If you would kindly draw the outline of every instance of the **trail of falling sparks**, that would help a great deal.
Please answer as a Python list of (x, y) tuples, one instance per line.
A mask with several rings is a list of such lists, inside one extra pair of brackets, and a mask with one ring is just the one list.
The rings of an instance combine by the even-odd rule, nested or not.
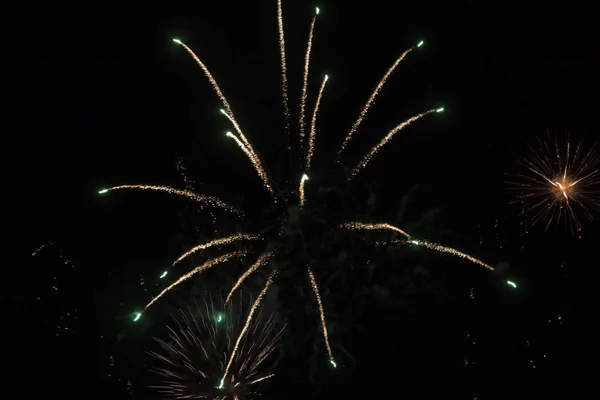
[(325, 75), (319, 91), (312, 117), (311, 125), (311, 129), (309, 138), (308, 151), (306, 157), (306, 167), (308, 171), (310, 169), (312, 157), (314, 152), (314, 143), (316, 135), (316, 123), (317, 115), (323, 93), (326, 83), (328, 79), (328, 75)]
[(281, 0), (278, 0), (277, 9), (278, 30), (279, 34), (280, 55), (281, 59), (281, 67), (282, 71), (281, 75), (282, 81), (282, 98), (284, 109), (284, 113), (286, 128), (288, 144), (288, 151), (290, 147), (290, 133), (289, 116), (290, 114), (289, 109), (287, 87), (287, 72), (285, 50), (285, 43), (283, 21), (283, 17)]
[(216, 197), (197, 194), (191, 191), (187, 190), (176, 189), (168, 186), (156, 185), (121, 185), (100, 190), (98, 194), (104, 194), (111, 191), (126, 189), (141, 190), (160, 191), (169, 193), (169, 194), (186, 197), (190, 199), (207, 205), (213, 207), (218, 207), (228, 211), (240, 214), (241, 211), (229, 205)]
[(259, 158), (236, 136), (232, 132), (227, 132), (226, 136), (234, 139), (236, 143), (240, 148), (246, 155), (254, 167), (261, 180), (263, 181), (264, 186), (268, 189), (271, 194), (273, 194), (273, 189), (269, 181), (268, 176), (261, 163)]
[(259, 238), (259, 235), (254, 235), (241, 233), (230, 236), (216, 239), (209, 242), (198, 245), (192, 248), (183, 254), (176, 260), (173, 262), (172, 267), (173, 267), (185, 258), (198, 251), (206, 249), (212, 247), (231, 243), (238, 240), (251, 240)]
[(326, 321), (323, 307), (322, 302), (316, 280), (310, 266), (307, 266), (308, 273), (312, 288), (315, 294), (318, 305), (323, 333), (324, 338), (329, 358), (330, 363), (335, 366), (335, 361), (333, 357), (329, 341), (327, 328), (326, 325)]
[(340, 225), (340, 227), (350, 230), (391, 230), (401, 234), (408, 239), (412, 237), (407, 233), (399, 228), (387, 223), (367, 223), (361, 222), (355, 221), (357, 222), (348, 222)]
[(377, 245), (394, 244), (411, 244), (424, 247), (436, 251), (453, 255), (462, 258), (464, 258), (474, 263), (484, 267), (491, 271), (495, 270), (492, 266), (468, 254), (459, 251), (455, 249), (432, 242), (423, 240), (408, 239), (410, 240), (395, 240), (387, 242), (376, 242)]
[(439, 108), (437, 109), (432, 109), (412, 117), (398, 125), (394, 128), (375, 146), (371, 150), (355, 168), (351, 172), (348, 178), (348, 180), (352, 179), (359, 171), (366, 167), (366, 166), (371, 159), (394, 135), (396, 133), (412, 123), (424, 117), (425, 116), (435, 112), (439, 112), (443, 111), (443, 108)]
[(260, 255), (257, 261), (249, 268), (245, 271), (232, 288), (227, 296), (226, 301), (225, 299), (225, 304), (227, 304), (235, 290), (237, 290), (245, 280), (246, 278), (260, 267), (268, 263), (268, 262), (273, 255), (275, 253), (271, 251), (270, 252), (266, 252)]
[(247, 331), (252, 321), (253, 315), (260, 304), (265, 294), (272, 283), (273, 283), (273, 279), (276, 273), (277, 272), (273, 271), (268, 278), (266, 283), (264, 287), (257, 297), (250, 310), (249, 311), (246, 321), (236, 341), (236, 343), (231, 354), (221, 381), (221, 388), (223, 385), (230, 368), (233, 361), (234, 360), (240, 343)]
[(210, 82), (226, 110), (233, 118), (233, 114), (230, 106), (227, 100), (216, 81), (208, 69), (195, 53), (184, 43), (178, 39), (173, 39), (174, 42), (184, 47), (202, 69), (206, 76)]
[(299, 123), (300, 137), (300, 149), (302, 149), (304, 141), (305, 131), (305, 111), (307, 95), (308, 77), (309, 72), (310, 56), (312, 45), (314, 28), (318, 12), (316, 11), (312, 19), (310, 27), (309, 32), (305, 61), (303, 79), (302, 93), (300, 105), (300, 119)]
[(143, 308), (142, 312), (144, 311), (163, 296), (166, 293), (178, 285), (182, 282), (199, 273), (218, 264), (226, 262), (233, 258), (247, 256), (248, 252), (244, 251), (234, 251), (236, 252), (227, 253), (218, 257), (214, 258), (195, 268), (193, 270), (179, 278), (179, 279), (167, 287), (163, 290), (156, 296)]
[(300, 181), (299, 188), (300, 202), (300, 206), (303, 206), (305, 202), (305, 193), (304, 189), (305, 181), (307, 181), (309, 179), (307, 175), (305, 174), (304, 173)]
[(383, 77), (377, 85), (369, 98), (355, 123), (353, 125), (346, 137), (339, 151), (338, 150), (337, 161), (338, 161), (341, 154), (344, 150), (348, 142), (355, 131), (356, 131), (368, 112), (368, 111), (374, 102), (375, 98), (378, 94), (384, 85), (388, 78), (393, 72), (402, 60), (413, 50), (417, 47), (420, 47), (424, 42), (420, 42), (418, 45), (410, 48), (401, 54), (387, 71)]

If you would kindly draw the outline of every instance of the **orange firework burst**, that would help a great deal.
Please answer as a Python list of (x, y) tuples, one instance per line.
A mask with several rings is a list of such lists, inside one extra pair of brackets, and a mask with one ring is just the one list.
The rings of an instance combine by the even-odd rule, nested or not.
[[(190, 278), (236, 259), (249, 260), (245, 265), (251, 264), (233, 285), (225, 301), (227, 305), (233, 293), (238, 290), (247, 278), (259, 269), (271, 268), (267, 280), (252, 306), (230, 352), (228, 363), (224, 367), (217, 388), (224, 388), (233, 377), (236, 357), (243, 351), (243, 343), (251, 329), (253, 316), (277, 276), (285, 275), (282, 271), (300, 271), (306, 276), (317, 302), (317, 307), (329, 363), (336, 367), (325, 316), (327, 305), (322, 297), (318, 282), (321, 271), (317, 270), (323, 263), (316, 259), (323, 247), (330, 239), (331, 229), (322, 229), (328, 222), (332, 228), (358, 232), (366, 237), (369, 231), (377, 230), (404, 236), (405, 240), (388, 244), (404, 244), (409, 243), (462, 258), (491, 270), (491, 266), (472, 256), (439, 244), (415, 238), (400, 228), (384, 222), (375, 223), (366, 221), (339, 221), (334, 218), (316, 218), (314, 198), (322, 192), (309, 179), (310, 168), (314, 159), (317, 115), (328, 75), (324, 75), (313, 109), (308, 139), (306, 133), (305, 118), (311, 46), (319, 9), (317, 7), (310, 26), (304, 69), (298, 138), (300, 143), (309, 142), (299, 145), (300, 157), (289, 156), (291, 160), (300, 160), (292, 176), (286, 176), (286, 182), (293, 182), (293, 187), (280, 189), (266, 169), (263, 162), (240, 126), (228, 101), (208, 68), (192, 50), (179, 39), (173, 39), (186, 50), (201, 68), (221, 102), (223, 108), (220, 112), (232, 123), (234, 131), (226, 134), (246, 156), (270, 195), (268, 200), (278, 205), (271, 210), (275, 216), (257, 220), (268, 226), (258, 234), (237, 232), (194, 246), (174, 260), (173, 266), (193, 255), (201, 257), (204, 250), (230, 246), (234, 243), (243, 248), (234, 250), (223, 249), (223, 254), (210, 257), (168, 285), (135, 314), (135, 322), (142, 317), (142, 313), (168, 293)], [(159, 191), (185, 197), (211, 209), (242, 213), (220, 199), (210, 196), (198, 194), (190, 190), (180, 190), (165, 186), (133, 185), (123, 185), (101, 190), (100, 194), (125, 189)], [(400, 55), (380, 80), (341, 145), (335, 163), (340, 162), (340, 155), (363, 121), (388, 78), (407, 55), (423, 45), (421, 41)], [(444, 108), (432, 108), (395, 125), (364, 157), (347, 177), (348, 181), (365, 168), (367, 164), (394, 135), (416, 121), (432, 114), (442, 112)], [(282, 2), (277, 0), (277, 21), (281, 62), (282, 99), (285, 121), (286, 135), (289, 135), (289, 114)], [(165, 278), (168, 273), (167, 269), (159, 278)], [(292, 153), (288, 140), (287, 150)]]
[(550, 138), (544, 140), (537, 138), (534, 143), (528, 146), (532, 153), (529, 157), (521, 157), (518, 161), (519, 165), (524, 167), (524, 171), (516, 175), (514, 180), (509, 182), (511, 190), (519, 190), (516, 201), (523, 204), (525, 213), (531, 216), (533, 223), (544, 221), (547, 229), (553, 222), (558, 223), (562, 222), (573, 231), (581, 231), (580, 214), (592, 220), (594, 211), (600, 210), (600, 173), (598, 166), (600, 159), (594, 146), (585, 146), (583, 140), (573, 140), (568, 134), (567, 136)]

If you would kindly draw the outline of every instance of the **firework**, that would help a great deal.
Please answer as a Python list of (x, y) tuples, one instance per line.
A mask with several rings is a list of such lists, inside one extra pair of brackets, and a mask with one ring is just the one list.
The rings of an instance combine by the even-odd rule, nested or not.
[(302, 148), (304, 139), (305, 131), (305, 111), (307, 94), (308, 78), (309, 72), (310, 56), (312, 45), (314, 28), (319, 9), (317, 8), (312, 20), (309, 30), (309, 34), (306, 53), (305, 57), (305, 61), (303, 79), (302, 94), (300, 104), (300, 117), (299, 126), (300, 144), (300, 148)]
[[(284, 327), (277, 328), (276, 314), (264, 315), (262, 309), (253, 308), (254, 318), (248, 319), (249, 324), (245, 331), (242, 322), (249, 309), (244, 303), (244, 297), (240, 296), (239, 301), (225, 303), (221, 300), (216, 306), (211, 298), (179, 311), (173, 317), (174, 326), (168, 326), (169, 340), (155, 339), (162, 346), (163, 352), (148, 352), (162, 365), (151, 370), (164, 378), (162, 385), (152, 386), (166, 396), (178, 398), (247, 399), (257, 396), (258, 383), (272, 377), (275, 374), (264, 372), (271, 369), (273, 363), (268, 360), (278, 345)], [(232, 337), (239, 337), (238, 352), (234, 351)], [(227, 378), (222, 379), (226, 368), (230, 369)]]
[(537, 138), (534, 144), (530, 144), (529, 148), (532, 152), (531, 156), (519, 158), (518, 162), (524, 171), (516, 175), (514, 180), (509, 183), (511, 189), (518, 191), (517, 201), (524, 205), (524, 213), (531, 216), (533, 225), (539, 221), (546, 221), (546, 230), (553, 222), (558, 223), (563, 222), (572, 230), (577, 231), (581, 230), (580, 213), (589, 219), (593, 219), (593, 212), (600, 210), (600, 172), (598, 168), (600, 158), (594, 146), (585, 149), (583, 141), (573, 141), (568, 135), (563, 138), (557, 136), (553, 139), (543, 140)]
[[(232, 295), (249, 276), (259, 268), (270, 268), (269, 277), (251, 309), (231, 351), (231, 355), (223, 369), (222, 381), (218, 385), (226, 387), (235, 375), (235, 359), (244, 349), (240, 347), (252, 323), (253, 314), (281, 268), (307, 268), (311, 287), (317, 299), (317, 308), (330, 364), (336, 366), (330, 343), (324, 311), (316, 277), (305, 260), (289, 257), (285, 243), (298, 238), (308, 238), (315, 235), (310, 231), (302, 232), (310, 223), (303, 224), (304, 215), (311, 215), (305, 187), (308, 176), (305, 172), (301, 177), (297, 187), (286, 190), (273, 190), (274, 183), (266, 173), (257, 154), (243, 134), (242, 130), (234, 117), (230, 106), (207, 68), (190, 49), (180, 41), (175, 40), (188, 51), (204, 71), (225, 108), (221, 111), (233, 125), (238, 135), (228, 131), (227, 136), (232, 138), (249, 159), (261, 180), (273, 195), (272, 201), (278, 202), (277, 211), (282, 213), (276, 217), (277, 223), (269, 225), (258, 235), (238, 233), (196, 246), (179, 257), (173, 264), (196, 252), (207, 248), (234, 242), (242, 244), (242, 249), (210, 259), (181, 277), (164, 289), (146, 305), (142, 311), (160, 299), (164, 294), (178, 286), (183, 281), (205, 270), (234, 258), (245, 259), (260, 254), (257, 260), (245, 270), (233, 286), (226, 299), (228, 303)], [(423, 247), (461, 257), (490, 269), (489, 265), (469, 255), (435, 243), (414, 239), (404, 230), (386, 223), (371, 223), (354, 221), (332, 226), (347, 230), (380, 230), (399, 233), (405, 238), (404, 243), (417, 244)], [(289, 116), (283, 16), (281, 0), (277, 0), (277, 16), (281, 62), (282, 97), (286, 128), (289, 137)], [(364, 168), (375, 153), (392, 138), (394, 134), (418, 119), (436, 111), (440, 112), (444, 109), (438, 108), (415, 116), (392, 129), (367, 155), (352, 172), (351, 177)], [(377, 86), (343, 144), (340, 153), (344, 148), (351, 136), (357, 129), (388, 77), (407, 54), (415, 48), (411, 48), (403, 53), (389, 69)], [(308, 72), (315, 19), (314, 15), (310, 29), (305, 64), (300, 111), (300, 140), (304, 135), (304, 116), (306, 95), (308, 88)], [(316, 118), (327, 77), (325, 75), (318, 94), (312, 117), (308, 147), (303, 163), (307, 173), (313, 159)], [(133, 186), (114, 187), (103, 191), (127, 188), (162, 190), (177, 195), (182, 195), (205, 204), (222, 205), (212, 198), (202, 197), (192, 192), (165, 187)], [(299, 196), (285, 196), (289, 192), (296, 192)], [(311, 248), (306, 248), (307, 257), (311, 257)], [(295, 175), (285, 179), (297, 182)], [(139, 312), (134, 315), (136, 320), (143, 315)], [(318, 240), (320, 246), (324, 242)], [(396, 244), (393, 241), (386, 244)]]

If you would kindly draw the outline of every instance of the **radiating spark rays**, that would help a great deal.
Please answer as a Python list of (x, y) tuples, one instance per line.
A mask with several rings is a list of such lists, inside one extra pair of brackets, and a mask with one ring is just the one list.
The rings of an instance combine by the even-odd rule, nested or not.
[(215, 239), (207, 243), (205, 243), (195, 246), (187, 251), (172, 263), (172, 268), (174, 266), (185, 258), (201, 250), (209, 249), (208, 248), (231, 243), (240, 240), (252, 240), (257, 239), (261, 236), (243, 233), (239, 233), (230, 236), (221, 238)]
[(578, 141), (574, 146), (571, 139), (567, 136), (562, 141), (558, 136), (554, 138), (552, 147), (551, 140), (543, 141), (537, 137), (537, 146), (528, 145), (533, 154), (527, 157), (523, 157), (517, 161), (525, 169), (524, 173), (517, 174), (515, 182), (508, 182), (511, 189), (520, 190), (516, 202), (523, 202), (526, 206), (524, 213), (530, 215), (534, 224), (541, 220), (545, 220), (546, 224), (545, 229), (549, 228), (552, 223), (564, 220), (565, 224), (573, 231), (579, 231), (582, 227), (579, 216), (580, 212), (589, 219), (593, 219), (593, 211), (600, 211), (600, 172), (597, 168), (600, 158), (593, 145), (588, 150), (583, 150), (583, 141)]
[(258, 269), (260, 267), (268, 263), (274, 254), (274, 252), (271, 251), (261, 254), (255, 263), (245, 271), (232, 288), (226, 298), (225, 303), (226, 305), (234, 292), (238, 289), (248, 276)]
[(271, 374), (257, 379), (248, 383), (248, 385), (251, 385), (265, 380), (270, 378), (274, 376), (276, 374)]
[(427, 248), (436, 251), (456, 256), (462, 258), (466, 259), (471, 262), (479, 265), (491, 271), (495, 270), (495, 268), (488, 264), (470, 255), (452, 248), (436, 243), (424, 240), (408, 239), (410, 240), (400, 240), (386, 241), (375, 242), (376, 245), (399, 244), (410, 244)]
[(282, 99), (284, 110), (284, 116), (285, 120), (288, 145), (288, 151), (290, 148), (290, 128), (289, 119), (290, 113), (289, 108), (287, 88), (287, 69), (286, 65), (285, 42), (283, 20), (282, 4), (280, 0), (277, 1), (277, 18), (278, 26), (279, 40), (281, 63), (282, 95)]
[(101, 190), (99, 193), (103, 194), (111, 191), (127, 189), (138, 190), (144, 190), (165, 192), (174, 195), (186, 197), (190, 199), (211, 207), (216, 207), (239, 214), (241, 211), (235, 208), (215, 197), (211, 196), (201, 195), (188, 190), (176, 189), (168, 186), (156, 185), (121, 185)]
[(244, 152), (254, 167), (259, 177), (263, 182), (264, 185), (271, 194), (273, 194), (273, 189), (270, 183), (268, 176), (261, 163), (259, 158), (236, 136), (232, 132), (227, 132), (226, 136), (234, 139), (239, 148)]
[(370, 151), (363, 159), (351, 172), (348, 178), (348, 180), (352, 179), (359, 171), (366, 167), (366, 166), (371, 159), (394, 135), (396, 133), (412, 123), (434, 112), (440, 112), (444, 109), (432, 109), (412, 117), (398, 125), (389, 132), (377, 145), (373, 147)]
[[(393, 72), (399, 64), (415, 47), (411, 47), (400, 55), (392, 65), (387, 71), (383, 77), (377, 85), (369, 98), (355, 123), (353, 125), (343, 142), (341, 147), (338, 152), (337, 157), (337, 161), (338, 161), (348, 142), (363, 120), (374, 102), (375, 98), (378, 94), (384, 85), (388, 78)], [(421, 45), (419, 44), (417, 47)]]
[(273, 283), (273, 279), (276, 273), (274, 270), (269, 276), (265, 285), (257, 297), (249, 312), (245, 323), (237, 339), (234, 347), (224, 372), (223, 377), (221, 381), (221, 386), (223, 385), (240, 344), (240, 343), (247, 331), (252, 321), (253, 316), (256, 310), (260, 305), (264, 296), (272, 283)]
[(317, 115), (323, 93), (326, 83), (328, 79), (328, 75), (325, 75), (319, 91), (315, 106), (312, 117), (311, 123), (311, 127), (308, 146), (308, 150), (306, 156), (306, 167), (308, 172), (310, 170), (311, 162), (314, 151), (314, 143), (316, 135), (316, 125)]
[(317, 13), (315, 13), (312, 19), (310, 27), (305, 58), (302, 92), (300, 104), (300, 119), (299, 123), (300, 141), (300, 149), (302, 150), (304, 144), (305, 128), (305, 111), (307, 95), (308, 78), (309, 72), (310, 56), (312, 45), (315, 22), (317, 17)]
[(311, 266), (307, 266), (308, 273), (312, 288), (316, 298), (318, 304), (318, 308), (323, 332), (323, 335), (330, 362), (335, 366), (335, 361), (333, 357), (332, 352), (329, 341), (327, 328), (326, 323), (325, 315), (318, 287), (315, 277), (310, 267)]
[(300, 206), (303, 206), (305, 202), (305, 192), (304, 188), (305, 182), (309, 179), (307, 175), (305, 174), (303, 174), (302, 178), (301, 178), (299, 186)]
[(407, 233), (399, 228), (387, 223), (368, 223), (355, 221), (353, 222), (349, 222), (341, 224), (340, 227), (345, 229), (352, 230), (389, 230), (394, 231), (403, 235), (408, 239), (412, 237)]
[(226, 262), (233, 258), (243, 257), (248, 255), (248, 252), (244, 251), (234, 251), (236, 252), (227, 253), (225, 254), (207, 261), (203, 264), (195, 268), (191, 271), (181, 277), (176, 281), (164, 289), (156, 296), (143, 308), (142, 312), (144, 311), (169, 291), (184, 281), (197, 274), (202, 272), (207, 269), (219, 264)]

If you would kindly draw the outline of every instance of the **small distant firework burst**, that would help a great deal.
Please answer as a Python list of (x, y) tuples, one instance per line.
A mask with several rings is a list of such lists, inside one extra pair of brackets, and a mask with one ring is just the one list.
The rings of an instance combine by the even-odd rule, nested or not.
[(518, 160), (519, 165), (525, 169), (515, 176), (509, 183), (510, 189), (518, 191), (516, 202), (522, 203), (524, 207), (524, 213), (532, 218), (532, 224), (541, 221), (545, 222), (546, 231), (552, 223), (563, 223), (572, 231), (582, 230), (580, 215), (593, 220), (593, 213), (600, 210), (600, 172), (598, 168), (600, 159), (594, 145), (587, 148), (582, 140), (574, 140), (569, 134), (543, 140), (538, 137), (529, 147), (531, 154)]
[[(326, 352), (330, 363), (333, 367), (337, 365), (330, 345), (324, 308), (319, 289), (318, 281), (319, 271), (314, 270), (315, 261), (309, 248), (302, 257), (285, 257), (285, 237), (290, 235), (295, 242), (296, 232), (303, 237), (315, 236), (313, 231), (302, 232), (309, 224), (300, 223), (310, 214), (311, 198), (315, 194), (314, 189), (310, 190), (309, 175), (315, 149), (317, 113), (328, 79), (327, 74), (323, 77), (315, 103), (309, 127), (305, 127), (305, 117), (311, 47), (319, 8), (316, 9), (310, 26), (304, 66), (299, 122), (298, 146), (290, 146), (291, 136), (290, 132), (287, 77), (282, 4), (277, 0), (277, 18), (281, 63), (282, 99), (289, 156), (291, 161), (298, 161), (297, 168), (286, 179), (291, 181), (293, 187), (281, 190), (264, 168), (262, 161), (243, 132), (228, 101), (206, 66), (190, 48), (179, 39), (173, 39), (186, 50), (201, 68), (211, 84), (223, 106), (221, 112), (231, 123), (235, 132), (227, 132), (226, 136), (232, 139), (246, 156), (271, 197), (273, 204), (277, 203), (283, 211), (276, 219), (278, 223), (262, 231), (260, 235), (249, 233), (239, 233), (210, 241), (194, 247), (175, 260), (173, 266), (183, 259), (208, 247), (225, 246), (234, 242), (246, 245), (244, 249), (227, 253), (204, 262), (169, 285), (156, 296), (140, 311), (134, 314), (135, 320), (139, 319), (147, 308), (180, 283), (196, 274), (233, 259), (256, 257), (255, 261), (237, 280), (226, 299), (226, 304), (235, 290), (257, 269), (268, 267), (272, 269), (268, 279), (249, 314), (244, 327), (240, 332), (236, 343), (242, 341), (252, 321), (252, 314), (281, 268), (292, 268), (305, 274), (307, 283), (315, 296)], [(386, 223), (374, 223), (363, 221), (348, 221), (342, 224), (329, 222), (329, 228), (345, 231), (360, 231), (364, 233), (373, 230), (401, 233), (407, 239), (400, 243), (391, 241), (387, 244), (412, 244), (463, 258), (492, 270), (491, 266), (469, 255), (442, 245), (414, 238), (399, 228)], [(101, 190), (100, 193), (122, 189), (137, 189), (161, 191), (188, 198), (210, 208), (241, 213), (237, 209), (216, 198), (197, 194), (189, 190), (181, 190), (165, 186), (123, 185)], [(401, 54), (387, 71), (375, 88), (344, 140), (333, 163), (337, 164), (352, 135), (356, 133), (385, 82), (404, 58), (415, 49), (423, 45), (422, 41)], [(392, 128), (366, 155), (351, 171), (347, 177), (348, 181), (352, 180), (381, 148), (390, 141), (395, 134), (417, 120), (434, 113), (442, 112), (444, 108), (433, 108), (408, 119)], [(224, 369), (222, 379), (225, 383), (231, 380), (229, 366)], [(237, 359), (237, 343), (230, 355), (230, 360)], [(293, 153), (295, 148), (299, 149), (300, 155)], [(272, 262), (279, 256), (278, 263)], [(164, 271), (161, 277), (167, 276)]]
[[(270, 378), (275, 374), (263, 372), (270, 369), (269, 360), (276, 349), (285, 326), (278, 326), (275, 314), (265, 315), (262, 309), (251, 308), (244, 304), (244, 297), (240, 295), (238, 301), (229, 301), (226, 305), (222, 297), (215, 306), (212, 298), (204, 299), (185, 309), (181, 309), (173, 316), (173, 325), (167, 326), (169, 333), (169, 340), (154, 338), (164, 350), (160, 353), (152, 351), (148, 353), (156, 358), (162, 365), (151, 370), (164, 378), (163, 383), (153, 387), (166, 396), (179, 399), (188, 398), (223, 399), (241, 400), (257, 397), (259, 383)], [(248, 325), (246, 334), (241, 334), (245, 326), (246, 314), (254, 309), (254, 314)], [(226, 369), (230, 369), (227, 379), (223, 379)], [(243, 338), (237, 343), (234, 338)], [(237, 345), (238, 351), (234, 350)]]

